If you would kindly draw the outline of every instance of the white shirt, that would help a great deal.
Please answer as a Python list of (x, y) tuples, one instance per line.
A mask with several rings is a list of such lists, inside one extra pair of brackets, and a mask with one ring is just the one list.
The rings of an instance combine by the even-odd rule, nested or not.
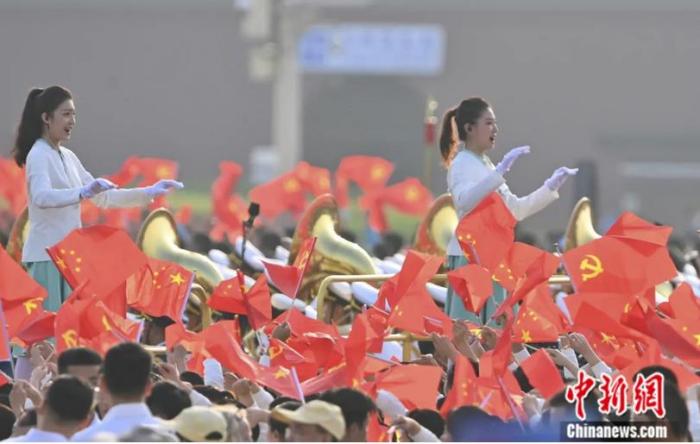
[(45, 431), (35, 428), (31, 428), (26, 434), (17, 437), (11, 438), (4, 440), (4, 442), (66, 442), (69, 440), (63, 435), (58, 433)]
[[(80, 189), (94, 180), (93, 176), (85, 169), (75, 154), (65, 147), (59, 147), (60, 153), (40, 137), (33, 145), (27, 157), (26, 166), (26, 179), (28, 195), (28, 213), (29, 231), (23, 248), (22, 261), (29, 262), (51, 260), (45, 250), (61, 240), (74, 229), (81, 227), (80, 197)], [(143, 188), (108, 190), (91, 199), (100, 208), (142, 206), (152, 201)]]
[(102, 434), (111, 434), (118, 437), (122, 435), (130, 432), (135, 428), (142, 425), (159, 427), (163, 426), (163, 422), (158, 418), (152, 415), (149, 409), (145, 403), (128, 403), (112, 406), (100, 423), (94, 423), (88, 427), (77, 433), (71, 439), (71, 441), (81, 442), (90, 441), (94, 441), (97, 435)]
[[(475, 207), (488, 195), (494, 191), (498, 192), (516, 220), (520, 221), (544, 208), (559, 197), (558, 192), (551, 190), (544, 185), (525, 197), (518, 197), (511, 192), (504, 179), (496, 170), (490, 159), (485, 155), (480, 156), (462, 146), (450, 164), (447, 176), (448, 193), (451, 193), (459, 220)], [(459, 256), (463, 254), (454, 233), (447, 247), (447, 254)]]

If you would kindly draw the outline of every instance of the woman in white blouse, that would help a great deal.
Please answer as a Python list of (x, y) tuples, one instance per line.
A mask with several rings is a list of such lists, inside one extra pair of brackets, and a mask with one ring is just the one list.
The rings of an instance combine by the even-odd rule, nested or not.
[[(561, 167), (539, 188), (525, 197), (519, 197), (513, 194), (506, 184), (504, 177), (519, 157), (530, 152), (530, 146), (516, 147), (507, 153), (499, 164), (494, 166), (487, 153), (494, 148), (498, 129), (493, 110), (485, 100), (476, 97), (464, 100), (456, 107), (448, 111), (443, 118), (441, 136), (439, 141), (441, 154), (445, 165), (448, 169), (447, 178), (448, 190), (451, 194), (459, 218), (470, 212), (480, 201), (492, 192), (497, 191), (517, 220), (521, 220), (541, 210), (558, 198), (558, 190), (569, 176), (575, 175), (578, 170)], [(469, 320), (482, 323), (486, 323), (498, 305), (505, 297), (505, 290), (494, 281), (494, 294), (483, 309), (480, 316), (466, 310), (459, 297), (455, 297), (453, 289), (449, 286), (445, 310), (452, 318)], [(448, 269), (452, 270), (466, 265), (467, 261), (454, 234), (447, 248), (448, 260)]]
[(20, 167), (26, 166), (29, 230), (22, 254), (22, 260), (31, 276), (47, 289), (48, 295), (44, 305), (47, 310), (56, 311), (72, 291), (48, 257), (46, 249), (60, 241), (73, 230), (81, 227), (80, 202), (85, 199), (91, 199), (99, 207), (125, 207), (146, 205), (155, 197), (183, 187), (181, 183), (171, 180), (162, 180), (146, 188), (117, 189), (114, 184), (103, 178), (95, 179), (83, 166), (76, 155), (61, 144), (70, 138), (76, 122), (75, 108), (70, 91), (58, 86), (52, 86), (45, 89), (33, 89), (28, 96), (18, 129), (13, 154), (16, 162)]

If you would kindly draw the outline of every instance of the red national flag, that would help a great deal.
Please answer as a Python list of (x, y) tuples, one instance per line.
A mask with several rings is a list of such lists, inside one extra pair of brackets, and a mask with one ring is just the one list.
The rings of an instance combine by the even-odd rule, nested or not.
[(246, 314), (253, 329), (257, 330), (264, 327), (272, 318), (271, 297), (268, 285), (264, 275), (261, 275), (250, 289), (244, 293), (244, 300), (246, 308)]
[(373, 392), (376, 393), (376, 390), (383, 389), (392, 393), (410, 410), (417, 409), (435, 409), (438, 392), (438, 386), (442, 377), (443, 372), (441, 368), (434, 366), (428, 366), (413, 364), (407, 364), (405, 365), (397, 365), (377, 375)]
[(10, 337), (7, 331), (2, 301), (0, 299), (0, 361), (12, 361), (12, 356), (10, 348)]
[(194, 278), (194, 273), (175, 263), (148, 257), (148, 264), (139, 272), (131, 276), (126, 283), (126, 301), (128, 306), (134, 309), (153, 317), (159, 317), (166, 316), (176, 322), (181, 320)]
[(256, 330), (265, 326), (271, 319), (271, 315), (272, 311), (270, 301), (270, 292), (264, 275), (259, 276), (254, 285), (247, 292), (245, 289), (243, 275), (239, 270), (237, 276), (228, 280), (221, 282), (216, 288), (207, 302), (209, 306), (216, 310), (228, 313), (234, 313), (247, 316), (250, 322), (252, 327)]
[(556, 342), (559, 336), (564, 333), (570, 327), (564, 315), (559, 309), (553, 301), (549, 288), (547, 284), (542, 284), (526, 296), (523, 304), (520, 308), (513, 327), (514, 336), (513, 341), (525, 343), (534, 342)]
[[(665, 245), (661, 244), (671, 231), (657, 227), (640, 229), (636, 225), (630, 228), (628, 222), (634, 216), (626, 212), (611, 229), (612, 233), (569, 251), (562, 256), (563, 260), (577, 291), (620, 292), (630, 294), (640, 293), (660, 283), (675, 277), (677, 272)], [(635, 217), (634, 221), (641, 220)]]
[(259, 203), (261, 215), (267, 219), (273, 219), (287, 211), (297, 215), (301, 213), (305, 207), (306, 201), (304, 190), (296, 174), (292, 171), (284, 174), (273, 180), (255, 187), (250, 191), (249, 196), (250, 200)]
[(348, 203), (348, 190), (350, 181), (355, 182), (364, 193), (366, 193), (380, 189), (384, 187), (393, 172), (394, 168), (393, 163), (380, 157), (356, 155), (358, 156), (347, 156), (342, 159), (335, 173), (336, 185), (335, 194), (339, 207), (346, 207)]
[(503, 376), (511, 359), (512, 353), (512, 342), (513, 320), (509, 319), (503, 329), (493, 350), (486, 351), (480, 358), (479, 373), (480, 378), (492, 378), (497, 379)]
[(328, 369), (317, 376), (304, 381), (301, 385), (303, 394), (307, 396), (334, 388), (347, 386), (347, 373), (346, 363), (342, 362), (336, 366)]
[(24, 169), (20, 168), (13, 159), (0, 158), (0, 198), (4, 198), (8, 205), (11, 213), (16, 217), (20, 215), (26, 206), (27, 202), (25, 175)]
[(566, 387), (555, 364), (545, 350), (540, 349), (524, 361), (520, 365), (532, 386), (537, 389), (544, 398), (548, 399), (560, 392)]
[(140, 157), (133, 161), (136, 166), (138, 175), (143, 176), (139, 186), (147, 186), (164, 179), (177, 179), (178, 173), (178, 163), (173, 160), (163, 158), (149, 157)]
[(430, 191), (416, 178), (408, 178), (408, 179), (385, 188), (370, 192), (362, 197), (360, 204), (363, 208), (369, 212), (370, 226), (381, 233), (387, 229), (386, 219), (384, 212), (384, 208), (388, 206), (392, 207), (398, 211), (406, 214), (415, 215), (421, 215), (426, 213), (433, 201), (433, 197)]
[(494, 192), (485, 198), (470, 212), (461, 219), (455, 232), (462, 250), (469, 262), (481, 265), (493, 273), (502, 262), (512, 247), (514, 240), (514, 231), (516, 220), (499, 195)]
[(493, 293), (493, 285), (490, 272), (481, 266), (476, 264), (469, 264), (449, 272), (448, 273), (448, 280), (454, 291), (461, 299), (466, 309), (475, 313), (479, 313)]
[(0, 244), (0, 299), (4, 302), (14, 302), (25, 301), (31, 299), (41, 299), (42, 301), (46, 298), (47, 294), (46, 290), (39, 284), (16, 262), (12, 258)]
[(245, 291), (243, 281), (242, 273), (238, 270), (237, 276), (221, 282), (216, 287), (207, 301), (207, 303), (212, 309), (227, 313), (246, 314), (246, 308), (243, 295)]
[(693, 322), (700, 322), (700, 305), (690, 285), (686, 283), (683, 283), (677, 287), (670, 296), (669, 299), (670, 308), (675, 319)]
[(291, 309), (281, 314), (271, 323), (279, 325), (283, 322), (287, 322), (290, 328), (293, 337), (300, 337), (307, 333), (322, 333), (337, 339), (340, 335), (335, 325), (325, 323), (318, 320), (309, 318), (297, 310), (295, 309)]
[(700, 367), (700, 326), (695, 322), (689, 322), (682, 320), (670, 319), (662, 319), (653, 311), (649, 310), (647, 313), (647, 324), (653, 335), (663, 347), (665, 347), (675, 356), (696, 368)]
[(290, 397), (296, 399), (300, 399), (299, 393), (294, 381), (292, 371), (284, 366), (264, 367), (261, 366), (258, 370), (256, 377), (256, 382), (269, 388), (284, 396)]
[(243, 170), (239, 164), (229, 161), (222, 161), (219, 165), (219, 175), (212, 185), (211, 193), (213, 213), (217, 223), (222, 225), (230, 236), (234, 236), (242, 231), (242, 222), (246, 217), (246, 206), (243, 200), (235, 191)]
[(475, 385), (477, 378), (471, 363), (465, 356), (458, 354), (454, 364), (454, 374), (452, 386), (439, 412), (445, 417), (455, 408), (463, 406), (473, 405), (476, 401), (476, 389)]
[(426, 334), (428, 329), (452, 337), (452, 321), (436, 304), (425, 288), (425, 284), (434, 276), (442, 263), (442, 258), (426, 255), (409, 250), (401, 270), (393, 297), (398, 301), (392, 307), (388, 325), (418, 334)]
[(138, 166), (139, 158), (136, 156), (129, 156), (123, 163), (118, 171), (112, 175), (108, 176), (106, 178), (120, 187), (124, 187), (133, 181), (139, 174), (139, 164)]
[(294, 170), (298, 179), (305, 190), (317, 197), (323, 194), (331, 192), (330, 173), (329, 169), (314, 166), (305, 161), (301, 161), (297, 165)]
[(611, 317), (603, 310), (586, 301), (582, 301), (577, 310), (573, 318), (574, 322), (573, 330), (578, 331), (580, 327), (590, 329), (594, 331), (607, 333), (605, 335), (630, 339), (635, 341), (648, 342), (648, 337), (637, 331), (627, 327)]
[(86, 284), (84, 292), (88, 294), (105, 295), (111, 294), (115, 289), (126, 281), (128, 277), (142, 269), (147, 263), (147, 257), (137, 247), (126, 232), (113, 228), (99, 225), (86, 228), (73, 230), (68, 236), (55, 245), (47, 249), (49, 255), (62, 275), (73, 289), (77, 288), (80, 284)]
[(284, 294), (295, 299), (299, 290), (315, 245), (316, 237), (310, 237), (303, 241), (296, 256), (292, 265), (281, 265), (271, 262), (263, 261), (269, 280)]
[(220, 321), (213, 324), (203, 332), (203, 336), (206, 346), (206, 350), (210, 353), (212, 357), (220, 362), (223, 367), (233, 372), (239, 377), (252, 380), (256, 380), (259, 364), (243, 350), (236, 337), (235, 332), (237, 328), (237, 321)]

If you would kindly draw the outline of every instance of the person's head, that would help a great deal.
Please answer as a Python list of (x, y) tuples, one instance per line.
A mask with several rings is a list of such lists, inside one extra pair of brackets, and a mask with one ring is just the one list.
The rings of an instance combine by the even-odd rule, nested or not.
[(196, 391), (207, 398), (212, 404), (219, 405), (233, 404), (239, 406), (240, 406), (238, 402), (232, 393), (228, 391), (224, 390), (220, 390), (215, 387), (207, 385), (200, 385), (193, 387)]
[(341, 409), (336, 405), (320, 400), (314, 400), (302, 405), (297, 409), (293, 411), (277, 407), (271, 411), (271, 416), (276, 419), (289, 425), (287, 433), (287, 441), (298, 442), (332, 442), (342, 440), (345, 434), (345, 423)]
[(200, 385), (204, 385), (204, 380), (202, 376), (195, 372), (191, 371), (185, 371), (180, 374), (180, 380), (184, 382), (188, 382), (194, 386)]
[(185, 390), (168, 381), (163, 381), (155, 384), (152, 389), (150, 394), (146, 399), (146, 403), (153, 415), (166, 420), (174, 419), (182, 410), (192, 405), (189, 395)]
[(449, 413), (446, 423), (446, 430), (444, 435), (442, 441), (480, 441), (493, 440), (494, 435), (504, 424), (498, 417), (492, 416), (475, 406), (464, 406), (453, 410)]
[[(542, 422), (547, 425), (554, 427), (559, 427), (559, 424), (565, 422), (575, 422), (579, 421), (576, 415), (576, 404), (566, 400), (565, 390), (563, 390), (551, 398), (545, 403), (545, 412), (543, 416)], [(593, 390), (583, 399), (583, 406), (586, 417), (586, 421), (602, 421), (603, 417), (598, 408), (598, 400), (600, 395), (598, 391)]]
[(432, 432), (436, 437), (440, 437), (443, 435), (445, 428), (445, 422), (439, 412), (429, 409), (413, 409), (407, 416), (419, 423), (419, 424)]
[(683, 396), (680, 392), (677, 386), (667, 381), (663, 386), (663, 402), (666, 415), (662, 418), (657, 418), (655, 414), (650, 411), (643, 414), (639, 414), (633, 413), (631, 422), (636, 423), (653, 421), (666, 425), (668, 435), (666, 440), (676, 442), (689, 440), (689, 414), (686, 402)]
[(150, 374), (152, 362), (151, 355), (140, 345), (136, 343), (126, 342), (114, 346), (106, 353), (103, 366), (103, 373), (100, 383), (100, 388), (108, 393), (114, 404), (137, 402), (142, 402), (149, 393), (151, 388)]
[(185, 442), (224, 442), (227, 436), (227, 423), (223, 414), (211, 407), (197, 406), (193, 406), (183, 410), (181, 413), (170, 422), (180, 441)]
[(493, 148), (498, 129), (493, 111), (490, 106), (484, 99), (477, 97), (462, 100), (458, 106), (447, 111), (443, 118), (439, 146), (444, 163), (448, 166), (453, 156), (457, 145), (461, 140), (468, 148), (481, 153)]
[(142, 425), (133, 429), (129, 432), (119, 437), (119, 442), (179, 442), (178, 437), (173, 433), (167, 430), (156, 427)]
[(339, 388), (323, 392), (319, 399), (326, 402), (336, 405), (341, 409), (345, 424), (345, 434), (341, 441), (352, 442), (365, 442), (367, 439), (367, 429), (369, 414), (377, 409), (376, 408), (373, 401), (364, 394), (354, 389), (348, 388)]
[(82, 379), (93, 387), (97, 386), (102, 363), (102, 359), (100, 355), (92, 349), (79, 347), (77, 348), (71, 348), (64, 351), (58, 356), (58, 368), (59, 374), (68, 374)]
[(35, 408), (31, 408), (24, 411), (20, 417), (16, 422), (12, 434), (14, 436), (21, 436), (25, 434), (32, 428), (37, 426), (37, 413)]
[(60, 86), (52, 86), (45, 89), (34, 88), (29, 92), (18, 128), (13, 153), (16, 163), (20, 166), (24, 166), (29, 151), (38, 138), (44, 137), (55, 143), (60, 143), (70, 138), (72, 130), (75, 124), (75, 109), (70, 91)]
[(64, 434), (68, 437), (88, 424), (91, 418), (91, 412), (93, 405), (94, 389), (79, 377), (68, 375), (61, 375), (52, 381), (45, 393), (42, 404), (37, 408), (38, 424), (39, 429), (59, 432)]
[(650, 365), (652, 366), (647, 366), (637, 371), (634, 376), (633, 380), (636, 380), (637, 376), (640, 375), (644, 376), (646, 378), (650, 376), (655, 373), (659, 373), (663, 376), (663, 380), (676, 386), (678, 386), (678, 380), (675, 374), (672, 370), (667, 367), (660, 365)]
[[(271, 415), (268, 421), (269, 428), (268, 440), (274, 442), (286, 442), (286, 432), (288, 427), (287, 423), (277, 420)], [(300, 401), (289, 399), (280, 403), (275, 403), (276, 399), (269, 407), (271, 411), (278, 406), (282, 409), (290, 411), (296, 411), (301, 405)]]
[(12, 436), (13, 428), (16, 420), (16, 416), (10, 408), (4, 405), (0, 405), (0, 440), (4, 440)]

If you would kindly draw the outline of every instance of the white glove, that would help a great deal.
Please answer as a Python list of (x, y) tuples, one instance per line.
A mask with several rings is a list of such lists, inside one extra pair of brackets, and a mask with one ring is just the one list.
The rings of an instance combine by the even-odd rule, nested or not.
[(81, 199), (90, 199), (99, 194), (105, 191), (116, 188), (117, 186), (109, 180), (102, 178), (97, 178), (99, 179), (94, 179), (91, 183), (81, 188), (80, 193)]
[(383, 389), (377, 391), (376, 405), (382, 412), (385, 416), (390, 418), (393, 420), (401, 416), (407, 415), (408, 411), (406, 407), (402, 403), (394, 394)]
[(184, 184), (175, 180), (163, 179), (154, 184), (150, 186), (145, 188), (146, 193), (152, 198), (158, 197), (168, 193), (169, 192), (174, 189), (184, 189)]
[(521, 146), (512, 149), (507, 153), (495, 168), (499, 174), (504, 175), (508, 172), (516, 160), (521, 156), (530, 153), (530, 146)]
[(545, 181), (545, 185), (552, 191), (556, 191), (567, 181), (568, 177), (576, 175), (578, 171), (578, 167), (573, 169), (565, 167), (561, 167), (554, 171), (554, 172), (550, 178)]

